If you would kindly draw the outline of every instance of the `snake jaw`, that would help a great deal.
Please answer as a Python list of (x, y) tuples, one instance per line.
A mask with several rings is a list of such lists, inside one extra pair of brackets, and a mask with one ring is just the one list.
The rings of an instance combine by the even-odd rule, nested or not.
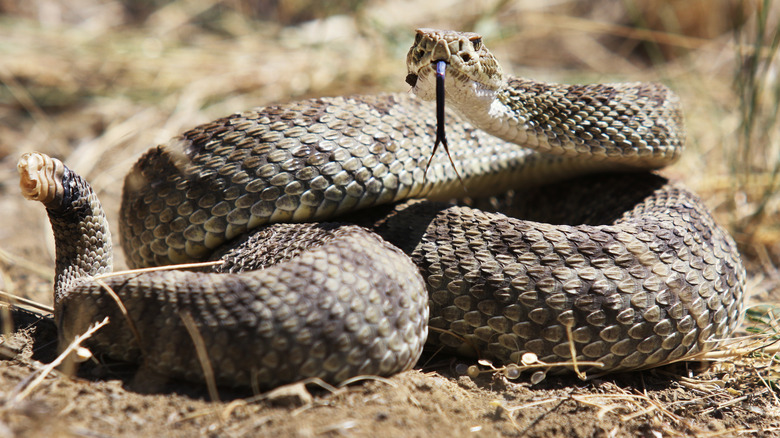
[(24, 153), (16, 165), (20, 175), (20, 186), (23, 196), (27, 199), (41, 202), (45, 205), (51, 204), (63, 190), (60, 183), (64, 170), (64, 166), (61, 161), (40, 153)]

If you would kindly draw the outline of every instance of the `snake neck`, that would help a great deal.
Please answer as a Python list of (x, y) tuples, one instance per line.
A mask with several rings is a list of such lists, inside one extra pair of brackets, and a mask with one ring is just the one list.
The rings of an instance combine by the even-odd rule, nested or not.
[(497, 88), (490, 88), (470, 79), (456, 70), (452, 70), (446, 84), (446, 102), (448, 106), (476, 127), (504, 140), (526, 147), (530, 147), (540, 152), (558, 155), (578, 155), (578, 151), (562, 146), (576, 140), (574, 133), (567, 137), (550, 135), (555, 132), (562, 133), (561, 127), (557, 126), (561, 117), (556, 115), (565, 109), (555, 103), (554, 96), (558, 90), (542, 89), (542, 84), (534, 81), (511, 78), (502, 80), (502, 85)]
[(541, 152), (555, 152), (549, 146), (544, 134), (533, 128), (532, 114), (539, 111), (539, 103), (510, 89), (507, 80), (501, 77), (499, 83), (503, 84), (496, 88), (490, 87), (476, 81), (470, 80), (467, 76), (456, 70), (449, 70), (445, 89), (446, 97), (446, 104), (462, 117), (476, 127), (494, 136), (515, 144), (534, 148)]
[[(655, 169), (669, 165), (677, 159), (684, 144), (684, 128), (678, 97), (663, 85), (642, 83), (572, 85), (545, 83), (526, 79), (509, 77), (501, 88), (491, 90), (475, 85), (456, 85), (455, 80), (451, 85), (455, 92), (447, 93), (448, 104), (462, 116), (477, 127), (501, 139), (548, 154), (563, 156), (576, 156), (588, 161), (618, 164), (627, 168)], [(463, 92), (468, 86), (470, 93)]]
[(113, 267), (112, 244), (107, 218), (102, 206), (92, 188), (83, 178), (63, 165), (60, 161), (41, 154), (26, 154), (20, 161), (18, 166), (20, 173), (23, 193), (28, 199), (40, 201), (44, 204), (52, 227), (55, 241), (55, 305), (64, 296), (74, 283), (84, 278), (111, 272)]
[(524, 106), (520, 105), (513, 108), (509, 104), (512, 100), (509, 92), (505, 86), (497, 90), (487, 88), (476, 82), (466, 84), (456, 79), (447, 83), (446, 94), (446, 104), (466, 120), (479, 129), (504, 140), (525, 146), (536, 146), (540, 144), (540, 138), (528, 130), (527, 122), (528, 118)]

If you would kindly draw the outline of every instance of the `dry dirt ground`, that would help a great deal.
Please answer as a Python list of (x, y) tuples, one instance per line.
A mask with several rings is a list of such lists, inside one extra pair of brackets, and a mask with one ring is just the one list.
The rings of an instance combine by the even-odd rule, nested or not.
[[(526, 375), (512, 381), (482, 365), (484, 372), (473, 378), (464, 373), (475, 361), (428, 353), (413, 370), (391, 378), (358, 381), (339, 389), (310, 384), (259, 395), (222, 390), (212, 395), (205, 388), (173, 382), (154, 395), (134, 390), (132, 366), (88, 361), (75, 378), (44, 369), (56, 356), (56, 337), (49, 320), (0, 306), (0, 438), (16, 436), (480, 436), (777, 436), (780, 432), (780, 407), (776, 387), (779, 368), (773, 358), (778, 274), (778, 206), (773, 168), (778, 159), (777, 66), (771, 41), (777, 37), (777, 8), (761, 9), (762, 1), (456, 1), (241, 1), (181, 0), (177, 1), (47, 0), (35, 2), (0, 0), (0, 292), (51, 305), (53, 244), (43, 210), (21, 198), (14, 164), (22, 152), (37, 150), (59, 157), (93, 183), (115, 226), (123, 175), (142, 151), (197, 124), (250, 107), (314, 96), (405, 90), (403, 60), (417, 26), (478, 30), (509, 72), (550, 81), (658, 80), (679, 91), (687, 112), (689, 147), (682, 161), (663, 172), (697, 190), (739, 241), (749, 272), (749, 303), (764, 303), (744, 323), (740, 334), (762, 332), (754, 343), (722, 350), (708, 362), (679, 364), (660, 369), (583, 381), (573, 378), (549, 378), (533, 386)], [(766, 26), (760, 26), (760, 10), (766, 14)], [(756, 44), (757, 34), (765, 35), (764, 45)]]

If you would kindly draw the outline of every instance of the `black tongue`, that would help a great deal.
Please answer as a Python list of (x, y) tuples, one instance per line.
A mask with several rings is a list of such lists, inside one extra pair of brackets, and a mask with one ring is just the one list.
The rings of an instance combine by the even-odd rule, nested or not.
[(450, 162), (465, 192), (466, 188), (460, 176), (449, 152), (448, 143), (446, 138), (445, 123), (445, 71), (447, 64), (445, 61), (435, 61), (436, 69), (436, 110), (437, 124), (436, 137), (433, 150), (426, 167), (424, 175), (426, 175), (431, 162), (438, 148), (438, 145), (441, 144), (446, 152)]
[(437, 127), (436, 138), (434, 148), (434, 154), (440, 142), (447, 151), (448, 147), (445, 128), (445, 76), (446, 62), (442, 61), (436, 61), (436, 107)]

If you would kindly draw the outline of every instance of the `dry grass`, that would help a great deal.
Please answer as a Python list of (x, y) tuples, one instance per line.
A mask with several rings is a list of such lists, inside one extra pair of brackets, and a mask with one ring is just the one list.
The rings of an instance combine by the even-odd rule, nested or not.
[[(111, 218), (116, 218), (122, 177), (141, 152), (197, 124), (253, 106), (314, 96), (405, 90), (403, 59), (415, 27), (440, 27), (478, 31), (511, 73), (552, 81), (659, 80), (678, 91), (687, 110), (689, 148), (679, 163), (664, 172), (698, 191), (738, 241), (749, 269), (751, 302), (778, 302), (780, 247), (780, 63), (778, 59), (780, 7), (770, 0), (605, 1), (469, 1), (393, 2), (349, 0), (326, 2), (253, 0), (136, 2), (86, 0), (29, 2), (0, 0), (0, 171), (0, 209), (17, 224), (0, 228), (0, 290), (48, 304), (54, 253), (46, 220), (18, 196), (15, 162), (22, 151), (38, 150), (61, 158), (93, 183)], [(502, 369), (488, 386), (503, 385), (516, 399), (472, 388), (470, 409), (508, 421), (511, 427), (497, 432), (538, 435), (546, 418), (570, 405), (596, 415), (605, 436), (642, 432), (647, 436), (728, 436), (777, 432), (780, 421), (780, 402), (776, 394), (780, 370), (776, 358), (780, 309), (769, 305), (748, 311), (745, 325), (748, 335), (706, 357), (716, 364), (705, 372), (674, 376), (663, 390), (599, 380), (558, 390), (552, 382), (549, 391), (524, 398), (521, 386), (505, 378), (514, 371)], [(293, 415), (299, 419), (327, 405), (359, 410), (377, 397), (411, 405), (415, 413), (454, 422), (466, 414), (443, 407), (427, 412), (429, 390), (419, 385), (440, 385), (455, 395), (465, 383), (456, 377), (442, 382), (430, 376), (414, 376), (392, 381), (382, 389), (339, 390), (308, 403)], [(173, 422), (191, 424), (195, 430), (239, 434), (259, 431), (291, 413), (272, 411), (261, 397), (214, 416), (195, 414), (212, 411), (212, 406), (193, 407)], [(367, 430), (372, 420), (330, 419), (319, 424), (317, 417), (307, 417), (313, 432), (333, 434)], [(0, 431), (20, 413), (0, 411)], [(48, 395), (47, 380), (37, 390)], [(467, 435), (470, 426), (458, 423)], [(79, 411), (72, 406), (59, 412)]]
[(13, 409), (34, 391), (53, 370), (68, 360), (70, 355), (76, 353), (81, 348), (81, 343), (92, 336), (94, 333), (109, 322), (109, 318), (105, 317), (102, 321), (93, 325), (84, 333), (76, 337), (70, 344), (66, 346), (58, 357), (53, 361), (35, 373), (35, 377), (21, 385), (17, 386), (7, 398), (5, 401), (5, 407), (9, 409)]
[(743, 237), (745, 246), (757, 245), (770, 248), (766, 251), (775, 254), (779, 234), (776, 220), (777, 204), (777, 193), (780, 188), (780, 131), (780, 81), (778, 77), (778, 49), (780, 45), (780, 33), (778, 27), (777, 8), (772, 8), (771, 2), (765, 1), (747, 24), (734, 30), (734, 37), (737, 52), (734, 79), (734, 86), (739, 104), (739, 123), (736, 135), (736, 144), (732, 151), (730, 175), (736, 186), (735, 194), (742, 194), (749, 207), (743, 214), (734, 218), (733, 225), (736, 234)]

